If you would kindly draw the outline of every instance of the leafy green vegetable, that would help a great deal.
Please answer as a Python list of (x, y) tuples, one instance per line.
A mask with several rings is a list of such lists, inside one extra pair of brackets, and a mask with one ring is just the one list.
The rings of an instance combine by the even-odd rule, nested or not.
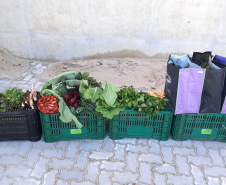
[(106, 81), (101, 87), (97, 87), (93, 88), (89, 85), (87, 80), (82, 80), (80, 84), (79, 90), (82, 95), (81, 96), (80, 104), (84, 106), (84, 108), (87, 112), (87, 110), (93, 111), (100, 113), (105, 117), (111, 119), (121, 111), (125, 109), (125, 107), (121, 106), (119, 102), (116, 102), (118, 88), (115, 86)]
[[(58, 118), (62, 119), (60, 120), (66, 123), (76, 124), (77, 127), (80, 128), (83, 126), (81, 124), (74, 115), (73, 113), (73, 109), (68, 107), (64, 100), (61, 96), (64, 94), (68, 93), (71, 91), (75, 91), (75, 87), (78, 85), (80, 85), (79, 73), (77, 72), (66, 72), (51, 79), (45, 83), (41, 91), (42, 96), (45, 95), (52, 95), (59, 99), (59, 107), (60, 117)], [(68, 89), (67, 85), (68, 86), (73, 87), (73, 88)], [(71, 111), (72, 109), (72, 113)]]
[(114, 85), (106, 81), (100, 86), (103, 88), (103, 93), (102, 95), (105, 101), (109, 106), (113, 105), (117, 98), (117, 96), (118, 88)]
[(61, 74), (51, 79), (44, 84), (42, 89), (41, 92), (46, 89), (52, 90), (53, 89), (55, 90), (53, 91), (59, 95), (65, 94), (67, 90), (67, 84), (80, 84), (78, 80), (79, 80), (79, 76), (78, 72), (67, 72), (62, 74)]
[(121, 107), (120, 103), (116, 101), (112, 106), (108, 105), (105, 101), (103, 97), (101, 97), (96, 104), (96, 111), (101, 113), (104, 117), (111, 119), (116, 115), (117, 115), (121, 112), (119, 111), (124, 111), (125, 109), (125, 107)]
[(141, 98), (140, 96), (137, 100), (138, 103), (135, 107), (134, 105), (134, 109), (138, 110), (139, 112), (143, 112), (147, 115), (146, 116), (156, 115), (158, 112), (166, 107), (168, 100), (169, 99), (163, 98), (163, 99), (152, 96), (150, 96), (146, 93), (140, 92)]
[(140, 93), (135, 91), (134, 88), (128, 87), (130, 88), (125, 88), (121, 89), (118, 93), (117, 91), (117, 100), (121, 105), (123, 107), (129, 107), (136, 106), (138, 104), (137, 99), (139, 99), (141, 97)]
[(14, 88), (11, 87), (9, 88), (5, 91), (1, 93), (0, 102), (0, 112), (4, 112), (8, 110), (11, 110), (16, 107), (20, 106), (20, 105), (22, 102), (24, 98), (25, 93), (21, 91), (23, 90), (21, 89), (19, 89), (14, 87)]

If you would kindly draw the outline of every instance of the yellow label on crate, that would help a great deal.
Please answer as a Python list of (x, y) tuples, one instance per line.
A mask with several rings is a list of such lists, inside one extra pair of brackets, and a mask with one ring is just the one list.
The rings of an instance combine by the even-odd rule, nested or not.
[(211, 134), (212, 133), (212, 129), (202, 129), (201, 132), (201, 134)]
[(81, 134), (81, 129), (71, 129), (71, 134)]

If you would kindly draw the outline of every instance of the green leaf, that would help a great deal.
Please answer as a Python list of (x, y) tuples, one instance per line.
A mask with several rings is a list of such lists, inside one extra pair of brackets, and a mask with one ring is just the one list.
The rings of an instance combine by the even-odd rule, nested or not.
[(136, 101), (134, 101), (132, 102), (134, 106), (138, 105), (138, 102)]
[(83, 111), (84, 110), (84, 106), (80, 106), (76, 109), (76, 113), (79, 113)]
[(129, 102), (128, 105), (130, 107), (132, 107), (132, 102)]
[(5, 109), (0, 109), (0, 112), (5, 112), (7, 110)]
[(84, 98), (87, 99), (91, 99), (91, 94), (89, 90), (89, 89), (85, 91), (83, 95)]
[(80, 82), (79, 91), (79, 92), (83, 94), (89, 87), (88, 82), (87, 80), (83, 80)]
[(101, 106), (100, 102), (97, 102), (97, 106), (96, 111), (101, 113), (103, 116), (104, 117), (108, 118), (109, 119), (113, 119), (114, 116), (119, 114), (120, 112), (125, 110), (125, 107), (115, 108), (106, 108), (102, 106)]
[(74, 124), (79, 128), (82, 128), (82, 125), (75, 116), (76, 115), (73, 115), (69, 108), (64, 101), (63, 98), (53, 91), (48, 89), (44, 89), (42, 93), (48, 95), (52, 95), (59, 99), (59, 107), (60, 117), (59, 117), (62, 122)]
[(72, 87), (79, 86), (81, 81), (79, 80), (74, 79), (72, 80), (66, 80), (66, 86)]
[(41, 91), (45, 90), (46, 89), (50, 89), (50, 90), (55, 86), (57, 86), (62, 83), (65, 83), (66, 80), (73, 80), (77, 79), (78, 81), (79, 77), (78, 72), (66, 72), (54, 77), (46, 82), (43, 86), (42, 90)]
[(68, 91), (67, 87), (62, 84), (61, 84), (54, 90), (58, 95), (67, 94), (68, 92)]
[(99, 99), (103, 92), (103, 90), (99, 88), (95, 87), (97, 88), (90, 88), (89, 90), (91, 97), (92, 104), (93, 103), (95, 103), (97, 99)]
[(106, 103), (110, 106), (114, 104), (117, 98), (117, 96), (118, 88), (114, 85), (106, 81), (102, 84), (101, 88), (102, 87), (104, 91), (103, 92), (102, 96), (103, 96)]
[(82, 79), (87, 80), (88, 80), (89, 76), (89, 72), (84, 72), (82, 75)]
[(140, 102), (144, 102), (144, 97), (142, 96), (138, 98), (137, 101)]
[(144, 108), (148, 106), (144, 103), (143, 103), (139, 106), (143, 108)]

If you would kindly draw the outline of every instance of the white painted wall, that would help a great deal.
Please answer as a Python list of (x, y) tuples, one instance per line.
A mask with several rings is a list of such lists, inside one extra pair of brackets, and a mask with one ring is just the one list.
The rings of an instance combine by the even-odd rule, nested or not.
[(226, 0), (119, 0), (19, 0), (0, 0), (0, 47), (7, 49), (13, 54), (24, 58), (64, 60), (74, 58), (84, 57), (110, 51), (133, 50), (139, 51), (149, 56), (153, 56), (157, 54), (182, 53), (188, 53), (192, 54), (193, 51), (200, 51), (211, 50), (216, 54), (226, 56)]

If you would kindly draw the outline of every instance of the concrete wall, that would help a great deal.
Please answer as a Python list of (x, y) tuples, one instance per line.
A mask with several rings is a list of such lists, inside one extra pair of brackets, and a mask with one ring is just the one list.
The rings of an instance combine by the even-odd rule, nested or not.
[(194, 51), (200, 51), (211, 50), (215, 53), (226, 56), (226, 0), (119, 0), (19, 0), (0, 0), (0, 47), (7, 49), (13, 54), (24, 58), (65, 60), (67, 59), (83, 57), (117, 51), (114, 55), (120, 55), (120, 51), (125, 50), (132, 52), (138, 52), (146, 56), (153, 56), (157, 54), (182, 53), (191, 53)]

